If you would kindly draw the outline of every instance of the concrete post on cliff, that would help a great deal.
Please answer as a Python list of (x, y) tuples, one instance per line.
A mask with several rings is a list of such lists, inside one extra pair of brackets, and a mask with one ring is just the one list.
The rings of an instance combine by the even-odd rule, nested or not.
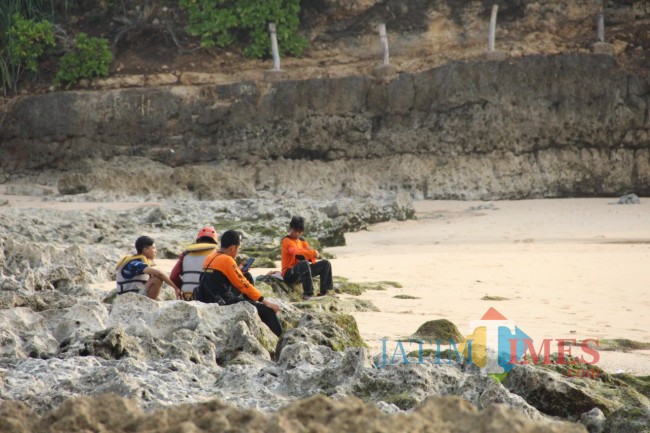
[(604, 33), (605, 35), (604, 22), (604, 13), (600, 12), (597, 18), (597, 42), (593, 44), (592, 48), (594, 54), (598, 54), (613, 55), (614, 51), (612, 44), (606, 43)]
[(396, 68), (389, 63), (389, 52), (388, 41), (385, 24), (381, 23), (378, 27), (380, 42), (383, 54), (383, 60), (382, 64), (375, 66), (373, 70), (373, 75), (378, 78), (382, 80), (387, 81), (391, 79), (395, 76), (397, 72)]
[(383, 66), (389, 65), (389, 52), (388, 41), (385, 24), (380, 24), (378, 28), (379, 32), (380, 39), (380, 43), (382, 47), (383, 53)]
[(273, 69), (264, 72), (264, 80), (271, 81), (286, 78), (286, 73), (281, 70), (280, 63), (280, 58), (277, 40), (276, 26), (275, 23), (269, 23), (269, 28), (273, 60), (274, 64)]
[(491, 12), (491, 16), (489, 28), (488, 43), (488, 49), (486, 55), (487, 60), (505, 60), (505, 52), (501, 51), (495, 50), (495, 41), (496, 25), (498, 8), (498, 4), (493, 4)]

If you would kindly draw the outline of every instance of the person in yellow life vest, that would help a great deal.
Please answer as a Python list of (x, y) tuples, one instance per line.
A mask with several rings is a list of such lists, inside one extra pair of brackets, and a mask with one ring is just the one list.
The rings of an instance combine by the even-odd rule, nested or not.
[(314, 290), (312, 276), (320, 276), (320, 284), (318, 296), (323, 296), (333, 289), (332, 267), (329, 261), (325, 259), (317, 261), (319, 254), (316, 249), (310, 248), (309, 244), (302, 236), (304, 232), (305, 224), (304, 218), (300, 216), (293, 216), (290, 222), (288, 235), (282, 239), (281, 248), (281, 271), (283, 279), (289, 284), (293, 284), (299, 280), (303, 288), (303, 299), (307, 300), (312, 298), (314, 294)]
[(282, 332), (282, 327), (277, 316), (280, 309), (279, 305), (265, 298), (242, 272), (235, 260), (241, 245), (241, 238), (239, 232), (232, 230), (228, 230), (221, 235), (219, 249), (206, 257), (203, 267), (203, 272), (198, 289), (195, 292), (196, 300), (208, 303), (217, 303), (221, 305), (230, 305), (245, 301), (250, 303), (257, 309), (259, 317), (271, 330), (275, 335), (280, 336)]
[(213, 227), (204, 227), (198, 233), (194, 244), (188, 246), (184, 252), (180, 255), (170, 274), (170, 278), (182, 291), (182, 298), (187, 301), (193, 300), (193, 291), (198, 286), (205, 258), (216, 250), (218, 246), (218, 234)]
[(145, 236), (141, 236), (136, 240), (135, 245), (137, 254), (123, 257), (118, 263), (116, 267), (116, 286), (117, 294), (122, 294), (132, 292), (144, 295), (152, 299), (157, 300), (164, 281), (175, 290), (177, 299), (180, 299), (180, 290), (176, 285), (166, 274), (159, 270), (152, 267), (153, 261), (157, 253), (155, 242), (151, 237)]

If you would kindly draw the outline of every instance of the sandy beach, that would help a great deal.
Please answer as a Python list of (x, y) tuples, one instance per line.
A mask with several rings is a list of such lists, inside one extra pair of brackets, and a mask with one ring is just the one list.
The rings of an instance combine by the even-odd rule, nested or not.
[[(417, 221), (381, 223), (361, 232), (346, 235), (347, 246), (328, 249), (338, 257), (332, 262), (335, 274), (357, 281), (376, 281), (385, 280), (399, 282), (402, 288), (365, 292), (362, 297), (372, 301), (382, 312), (357, 313), (356, 318), (363, 336), (374, 350), (379, 352), (382, 338), (393, 340), (412, 334), (424, 322), (442, 318), (453, 321), (464, 335), (471, 333), (470, 322), (481, 318), (490, 307), (494, 308), (538, 342), (545, 338), (594, 339), (624, 338), (644, 342), (650, 341), (650, 248), (650, 200), (641, 199), (641, 205), (618, 205), (615, 198), (597, 199), (560, 199), (482, 202), (440, 201), (421, 201), (416, 203)], [(598, 365), (608, 371), (650, 375), (650, 350), (625, 353), (600, 351)], [(480, 300), (485, 296), (507, 298), (501, 301)], [(420, 299), (395, 299), (400, 294), (413, 296)]]

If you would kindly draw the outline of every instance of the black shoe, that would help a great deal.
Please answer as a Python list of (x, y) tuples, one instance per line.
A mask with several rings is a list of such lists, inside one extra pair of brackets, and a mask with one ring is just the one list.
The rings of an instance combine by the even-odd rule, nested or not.
[(313, 296), (309, 295), (303, 295), (302, 299), (306, 301), (307, 300), (309, 300), (313, 298)]

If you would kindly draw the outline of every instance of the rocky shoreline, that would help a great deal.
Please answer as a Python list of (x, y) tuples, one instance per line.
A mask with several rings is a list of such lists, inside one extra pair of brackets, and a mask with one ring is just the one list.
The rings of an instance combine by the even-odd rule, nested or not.
[[(568, 377), (565, 365), (518, 365), (505, 377), (486, 376), (470, 364), (409, 354), (383, 366), (379, 354), (369, 352), (351, 313), (376, 309), (372, 303), (355, 298), (349, 284), (347, 295), (304, 302), (271, 279), (258, 281), (261, 291), (280, 300), (285, 331), (279, 339), (266, 328), (250, 305), (220, 306), (174, 301), (167, 290), (160, 303), (130, 294), (116, 297), (105, 286), (119, 257), (129, 251), (139, 234), (154, 236), (162, 258), (176, 258), (201, 225), (243, 231), (243, 256), (255, 256), (258, 264), (272, 267), (289, 217), (296, 212), (308, 219), (310, 241), (319, 248), (345, 244), (344, 235), (381, 221), (414, 219), (413, 199), (502, 199), (650, 195), (650, 76), (647, 72), (647, 6), (643, 1), (609, 2), (605, 8), (615, 56), (590, 53), (595, 14), (603, 7), (592, 2), (501, 2), (499, 43), (508, 51), (506, 61), (485, 60), (483, 35), (488, 3), (339, 1), (315, 2), (307, 18), (315, 45), (328, 50), (316, 57), (289, 63), (294, 69), (309, 63), (311, 72), (296, 70), (282, 80), (267, 79), (259, 62), (251, 73), (232, 67), (228, 74), (173, 71), (96, 80), (77, 89), (0, 99), (0, 187), (6, 194), (36, 196), (45, 203), (72, 204), (71, 210), (19, 208), (0, 198), (0, 431), (4, 433), (286, 431), (588, 432), (593, 433), (650, 432), (650, 379), (578, 366), (584, 377)], [(370, 74), (377, 20), (388, 21), (397, 67), (394, 76), (380, 77)], [(364, 67), (341, 64), (344, 56), (363, 60)], [(123, 200), (131, 204), (119, 210), (101, 204)], [(82, 211), (73, 204), (97, 204)]]
[[(157, 302), (129, 294), (114, 298), (97, 283), (111, 279), (114, 263), (140, 232), (154, 235), (161, 254), (171, 258), (181, 250), (197, 227), (207, 223), (240, 229), (245, 233), (246, 254), (276, 258), (279, 236), (291, 211), (304, 213), (312, 223), (313, 240), (327, 246), (339, 243), (344, 231), (358, 230), (371, 222), (414, 217), (410, 198), (390, 196), (377, 200), (293, 201), (255, 199), (198, 201), (190, 197), (128, 210), (57, 211), (0, 207), (0, 289), (2, 340), (0, 347), (0, 408), (9, 432), (40, 431), (80, 431), (87, 427), (80, 419), (106, 431), (121, 431), (128, 423), (130, 431), (147, 431), (161, 414), (196, 413), (198, 418), (176, 416), (161, 428), (205, 431), (226, 413), (231, 421), (246, 417), (237, 427), (255, 429), (260, 422), (279, 423), (277, 429), (291, 431), (304, 407), (316, 407), (310, 418), (336, 428), (328, 413), (347, 413), (353, 426), (373, 422), (362, 414), (385, 420), (385, 426), (424, 422), (430, 427), (466, 412), (469, 425), (488, 419), (493, 427), (483, 431), (568, 431), (613, 432), (646, 431), (650, 426), (650, 406), (645, 378), (630, 382), (603, 372), (599, 378), (568, 378), (557, 369), (517, 365), (502, 383), (469, 366), (454, 362), (439, 364), (432, 357), (419, 364), (417, 357), (380, 368), (379, 355), (368, 352), (350, 313), (373, 306), (348, 296), (299, 302), (275, 286), (259, 282), (261, 291), (280, 299), (285, 333), (278, 340), (259, 320), (254, 310), (245, 304), (227, 307), (177, 301)], [(100, 193), (73, 196), (45, 195), (44, 200), (100, 200)], [(108, 407), (131, 407), (130, 415), (119, 420), (110, 418)], [(461, 421), (448, 431), (465, 431)], [(426, 422), (421, 419), (423, 413), (434, 414)], [(223, 406), (215, 398), (238, 407)], [(82, 396), (94, 396), (83, 400), (70, 400)], [(352, 417), (352, 407), (361, 418)]]

